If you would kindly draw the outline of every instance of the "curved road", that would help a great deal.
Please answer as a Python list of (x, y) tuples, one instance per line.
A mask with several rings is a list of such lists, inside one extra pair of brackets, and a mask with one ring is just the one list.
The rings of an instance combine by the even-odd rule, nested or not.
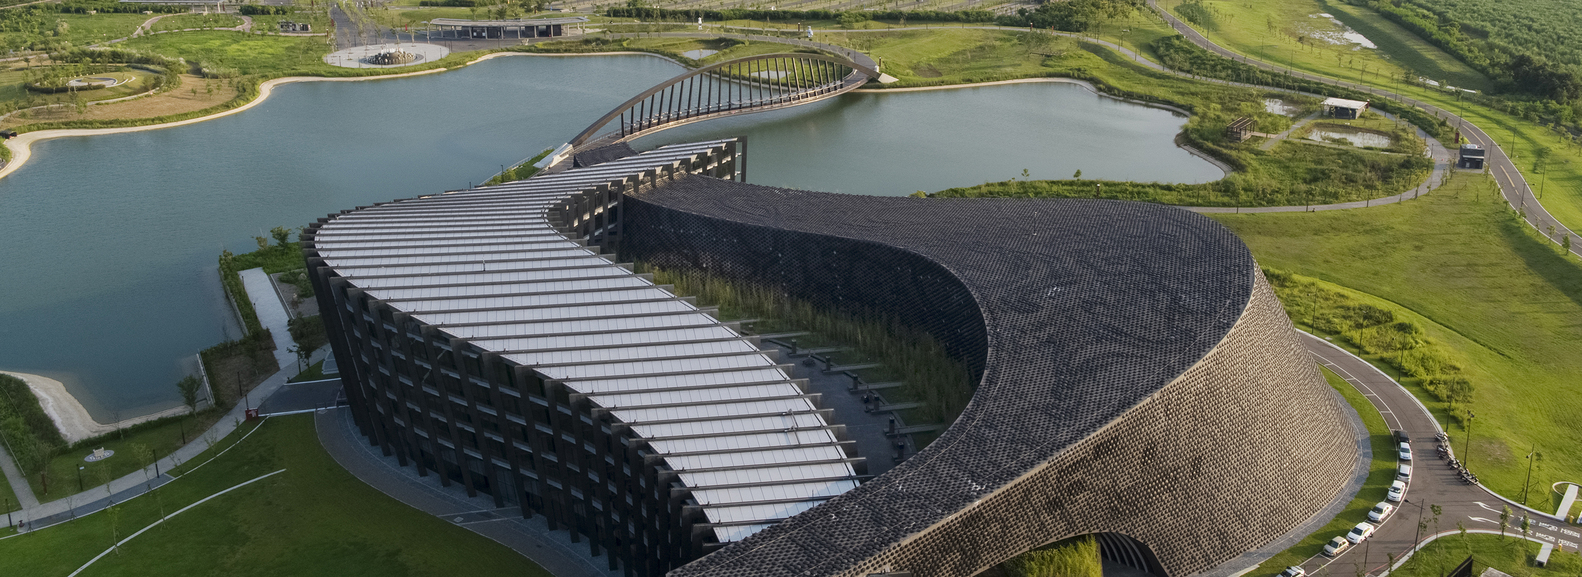
[[(1360, 570), (1372, 574), (1383, 570), (1391, 560), (1403, 558), (1419, 540), (1436, 533), (1456, 531), (1458, 522), (1470, 530), (1479, 529), (1498, 531), (1502, 509), (1508, 506), (1512, 512), (1509, 522), (1511, 533), (1519, 535), (1523, 513), (1532, 519), (1531, 537), (1575, 551), (1582, 543), (1582, 528), (1563, 522), (1546, 512), (1523, 508), (1479, 486), (1465, 484), (1447, 462), (1438, 457), (1435, 437), (1442, 429), (1422, 404), (1403, 387), (1369, 363), (1316, 336), (1301, 332), (1302, 343), (1321, 365), (1335, 372), (1362, 393), (1378, 410), (1389, 429), (1406, 431), (1411, 439), (1413, 474), (1403, 503), (1380, 527), (1373, 537), (1333, 559), (1318, 554), (1302, 564), (1311, 575), (1327, 568), (1329, 574), (1355, 574)], [(1441, 506), (1442, 514), (1435, 523), (1431, 505)], [(1464, 440), (1453, 437), (1456, 447)], [(1419, 522), (1428, 525), (1420, 530)]]
[[(1532, 197), (1533, 192), (1513, 162), (1494, 139), (1478, 126), (1455, 114), (1424, 102), (1377, 87), (1309, 74), (1281, 71), (1281, 67), (1250, 58), (1215, 44), (1193, 28), (1158, 6), (1156, 0), (1148, 0), (1149, 6), (1177, 31), (1193, 43), (1218, 55), (1269, 71), (1284, 73), (1303, 79), (1366, 92), (1395, 99), (1418, 107), (1460, 128), (1463, 135), (1486, 150), (1489, 169), (1509, 204), (1515, 209), (1525, 209), (1525, 220), (1542, 233), (1550, 226), (1555, 226), (1556, 237), (1549, 239), (1558, 244), (1560, 235), (1574, 233), (1559, 222)], [(1582, 256), (1582, 243), (1573, 242), (1573, 253)]]

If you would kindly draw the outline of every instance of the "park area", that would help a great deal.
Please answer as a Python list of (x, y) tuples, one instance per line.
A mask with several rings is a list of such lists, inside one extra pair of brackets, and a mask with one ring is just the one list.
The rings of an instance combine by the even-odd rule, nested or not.
[[(118, 504), (111, 509), (37, 531), (0, 540), (0, 575), (67, 575), (105, 553), (81, 575), (338, 575), (519, 575), (548, 577), (544, 570), (508, 548), (469, 531), (403, 505), (354, 478), (329, 457), (316, 438), (312, 414), (250, 422), (177, 471), (177, 479), (149, 494)], [(111, 551), (111, 545), (145, 528), (149, 529)]]

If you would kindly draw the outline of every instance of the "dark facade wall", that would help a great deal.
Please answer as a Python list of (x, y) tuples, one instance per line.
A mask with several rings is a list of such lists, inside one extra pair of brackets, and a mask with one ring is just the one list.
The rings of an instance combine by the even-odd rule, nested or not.
[(930, 334), (940, 342), (952, 356), (969, 368), (974, 382), (982, 375), (987, 347), (986, 327), (973, 295), (961, 281), (938, 264), (915, 253), (879, 243), (727, 221), (671, 209), (643, 201), (640, 195), (625, 197), (623, 259), (649, 263), (665, 269), (693, 270), (767, 287), (822, 308), (860, 316), (878, 316)]
[(573, 542), (586, 542), (592, 556), (604, 556), (609, 567), (633, 575), (656, 576), (705, 554), (705, 547), (690, 528), (702, 514), (685, 510), (685, 493), (671, 491), (673, 480), (660, 471), (661, 460), (649, 458), (644, 445), (574, 392), (528, 369), (432, 329), (340, 280), (312, 246), (315, 227), (305, 233), (304, 250), (356, 424), (372, 445), (425, 475), (438, 474), (443, 485), (459, 485), (471, 495), (490, 494), (498, 507), (521, 506), (524, 516), (542, 515), (551, 528), (570, 531)]
[(1349, 431), (1329, 425), (1345, 418), (1339, 397), (1329, 389), (1296, 339), (1280, 304), (1260, 274), (1251, 304), (1229, 334), (1197, 365), (1098, 434), (1076, 444), (1041, 467), (944, 522), (924, 528), (865, 563), (841, 574), (854, 577), (884, 570), (904, 570), (920, 577), (967, 576), (1050, 541), (1092, 533), (1120, 533), (1147, 545), (1169, 576), (1200, 573), (1275, 539), (1330, 503), (1343, 488), (1357, 461), (1356, 444)]

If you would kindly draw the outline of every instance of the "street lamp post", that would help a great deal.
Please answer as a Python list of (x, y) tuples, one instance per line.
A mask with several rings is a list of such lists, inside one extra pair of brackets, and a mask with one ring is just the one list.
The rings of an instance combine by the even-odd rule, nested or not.
[(79, 492), (85, 491), (84, 490), (82, 475), (82, 471), (86, 468), (80, 464), (77, 468), (77, 479), (79, 482)]
[(1467, 414), (1467, 426), (1466, 439), (1464, 443), (1464, 454), (1462, 460), (1462, 465), (1464, 469), (1468, 467), (1468, 463), (1470, 458), (1470, 444), (1472, 425), (1473, 420), (1475, 416), (1473, 412), (1469, 410)]

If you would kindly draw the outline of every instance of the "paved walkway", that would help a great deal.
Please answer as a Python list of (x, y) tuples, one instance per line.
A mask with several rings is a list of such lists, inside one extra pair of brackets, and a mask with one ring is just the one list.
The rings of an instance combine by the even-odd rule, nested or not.
[(276, 347), (274, 353), (279, 365), (293, 376), (300, 372), (298, 356), (290, 350), (296, 348), (289, 331), (290, 314), (276, 291), (269, 277), (261, 267), (239, 271), (240, 276), (256, 314), (262, 326), (270, 331)]
[(37, 506), (39, 503), (25, 477), (17, 467), (13, 459), (5, 448), (4, 444), (0, 444), (0, 469), (16, 496), (18, 506), (24, 509)]
[(325, 450), (343, 467), (359, 479), (398, 501), (472, 531), (511, 548), (541, 566), (556, 577), (620, 577), (624, 572), (607, 570), (607, 557), (591, 557), (588, 543), (572, 543), (566, 530), (550, 531), (543, 515), (524, 520), (518, 507), (497, 508), (492, 498), (484, 495), (470, 499), (459, 486), (442, 487), (436, 474), (419, 477), (413, 467), (400, 467), (394, 457), (385, 457), (358, 432), (347, 410), (317, 411), (315, 419), (318, 436)]
[(1321, 113), (1315, 112), (1295, 122), (1286, 130), (1266, 139), (1263, 143), (1260, 144), (1260, 149), (1266, 151), (1272, 150), (1278, 143), (1303, 126), (1319, 118)]

